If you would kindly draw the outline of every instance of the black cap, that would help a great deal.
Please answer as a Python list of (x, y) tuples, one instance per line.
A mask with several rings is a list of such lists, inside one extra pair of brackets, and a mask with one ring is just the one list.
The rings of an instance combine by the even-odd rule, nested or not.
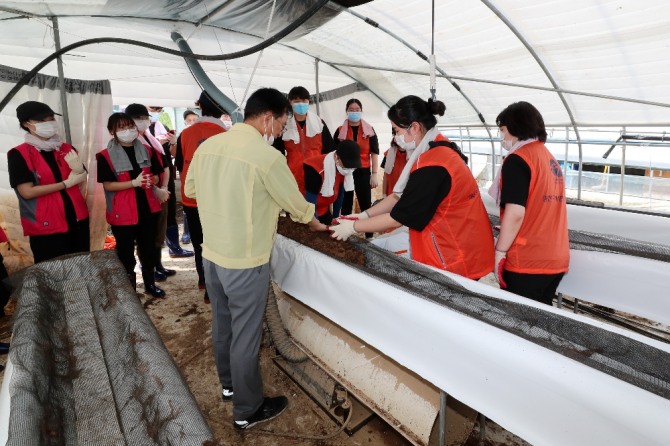
[(209, 111), (218, 111), (222, 114), (227, 113), (225, 109), (218, 104), (211, 97), (207, 92), (203, 90), (199, 98), (198, 102), (201, 109), (205, 109)]
[(125, 112), (128, 116), (132, 117), (145, 116), (149, 116), (150, 114), (146, 106), (145, 106), (141, 104), (134, 103), (129, 105), (125, 108)]
[(185, 119), (190, 115), (194, 115), (198, 116), (197, 113), (192, 110), (189, 109), (189, 110), (184, 111), (183, 116), (184, 120)]
[(358, 144), (354, 141), (348, 140), (342, 140), (339, 144), (335, 152), (345, 168), (359, 168), (362, 166), (360, 156), (360, 148)]
[(42, 119), (48, 116), (57, 115), (61, 116), (60, 114), (55, 112), (46, 104), (36, 101), (27, 101), (17, 107), (16, 111), (19, 122), (23, 122), (31, 120), (31, 119), (38, 120)]

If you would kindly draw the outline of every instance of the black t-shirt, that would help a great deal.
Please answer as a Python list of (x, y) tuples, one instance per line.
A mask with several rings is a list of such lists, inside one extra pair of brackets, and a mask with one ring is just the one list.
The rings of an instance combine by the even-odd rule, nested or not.
[[(369, 145), (371, 154), (379, 154), (379, 147), (378, 138), (376, 134), (375, 134), (369, 138)], [(350, 126), (352, 133), (352, 139), (357, 142), (358, 136), (358, 131), (361, 126)], [(339, 133), (340, 127), (335, 132), (333, 136), (334, 144), (335, 148), (338, 146), (340, 141), (339, 137)]]
[(310, 165), (304, 164), (304, 172), (305, 188), (306, 192), (314, 193), (318, 195), (321, 189), (323, 180), (319, 172)]
[[(334, 146), (332, 136), (331, 138), (330, 132), (325, 122), (322, 120), (323, 127), (321, 135), (322, 139), (322, 146), (321, 153), (326, 154), (334, 150)], [(281, 136), (274, 140), (273, 145), (275, 148), (283, 154), (286, 155), (285, 143)], [(306, 120), (300, 121), (295, 121), (303, 130), (306, 124)]]
[[(114, 171), (104, 156), (98, 156), (98, 167), (97, 174), (99, 183), (108, 182), (117, 182), (118, 180)], [(135, 187), (135, 193), (136, 197), (138, 214), (139, 216), (148, 215), (150, 212), (148, 201), (146, 196), (145, 189)], [(138, 177), (142, 171), (137, 162), (135, 156), (134, 147), (123, 147), (132, 165), (132, 169), (129, 173), (132, 181)], [(155, 175), (161, 174), (163, 170), (157, 157), (157, 152), (151, 149), (151, 163), (150, 172)]]
[(411, 173), (406, 186), (400, 199), (392, 209), (390, 214), (393, 219), (410, 228), (419, 231), (423, 230), (433, 217), (438, 207), (450, 192), (452, 180), (448, 170), (441, 166), (426, 166), (418, 169)]
[(507, 156), (503, 164), (502, 169), (501, 208), (507, 203), (516, 204), (525, 207), (527, 203), (531, 178), (531, 170), (527, 163), (518, 155), (512, 154)]
[[(18, 150), (12, 150), (7, 154), (8, 162), (8, 168), (10, 180), (10, 186), (15, 189), (19, 184), (31, 183), (37, 186), (33, 172), (30, 171), (24, 158)], [(74, 206), (70, 198), (65, 189), (59, 191), (64, 204), (64, 211), (69, 230), (73, 229), (76, 225), (77, 221)], [(55, 183), (63, 182), (64, 178), (63, 179), (55, 158), (56, 151), (45, 151), (37, 150), (49, 166), (55, 178)]]

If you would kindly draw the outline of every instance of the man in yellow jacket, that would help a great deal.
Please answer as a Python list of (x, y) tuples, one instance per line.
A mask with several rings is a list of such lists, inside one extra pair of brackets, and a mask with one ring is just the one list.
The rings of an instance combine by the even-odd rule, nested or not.
[(308, 225), (313, 231), (324, 231), (328, 228), (316, 220), (314, 205), (304, 200), (282, 154), (271, 146), (273, 139), (282, 135), (291, 105), (283, 94), (276, 89), (264, 88), (253, 93), (247, 101), (244, 122), (236, 124), (228, 131), (209, 138), (198, 148), (191, 162), (184, 190), (186, 195), (197, 199), (204, 238), (202, 249), (206, 286), (212, 305), (212, 333), (214, 354), (224, 401), (233, 399), (234, 429), (243, 430), (279, 415), (289, 403), (286, 397), (264, 398), (258, 356), (262, 330), (262, 324), (270, 277), (269, 261), (280, 209), (290, 213), (294, 220)]

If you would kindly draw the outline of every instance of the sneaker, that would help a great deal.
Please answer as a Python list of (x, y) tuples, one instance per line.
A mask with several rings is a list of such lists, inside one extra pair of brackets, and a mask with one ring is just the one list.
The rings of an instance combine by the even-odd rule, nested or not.
[(233, 389), (232, 387), (222, 387), (222, 398), (224, 402), (227, 402), (232, 400), (234, 394)]
[(232, 422), (236, 430), (246, 430), (262, 422), (268, 421), (276, 417), (284, 411), (288, 404), (288, 399), (284, 396), (277, 397), (265, 397), (262, 405), (254, 414), (245, 420)]

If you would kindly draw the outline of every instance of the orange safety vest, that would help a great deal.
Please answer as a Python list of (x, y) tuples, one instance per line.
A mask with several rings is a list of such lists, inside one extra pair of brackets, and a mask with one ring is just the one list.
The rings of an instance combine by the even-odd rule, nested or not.
[[(403, 170), (408, 160), (406, 151), (402, 151), (396, 148), (396, 155), (394, 165), (392, 169), (391, 173), (387, 174), (386, 189), (385, 191), (386, 195), (390, 195), (393, 193), (393, 189)], [(386, 150), (385, 157), (388, 152), (388, 150)]]
[(183, 169), (180, 173), (182, 187), (181, 191), (182, 199), (182, 205), (189, 207), (197, 207), (197, 200), (186, 196), (183, 191), (183, 185), (186, 184), (189, 166), (199, 145), (207, 139), (212, 136), (225, 132), (224, 128), (214, 123), (208, 122), (197, 122), (183, 130), (180, 136), (181, 146), (183, 158)]
[[(337, 201), (338, 196), (344, 177), (336, 169), (335, 176), (334, 192), (333, 196), (327, 197), (322, 196), (320, 192), (319, 192), (316, 205), (316, 215), (321, 216), (325, 214), (329, 211), (330, 205)], [(323, 185), (324, 177), (324, 159), (328, 155), (324, 154), (308, 158), (310, 159), (305, 160), (304, 164), (312, 167), (320, 174)]]
[[(447, 146), (437, 145), (420, 155), (412, 168), (411, 173), (423, 167), (432, 166), (440, 166), (446, 168), (452, 178), (451, 188), (448, 194), (439, 205), (432, 219), (422, 231), (409, 229), (411, 257), (416, 261), (458, 274), (471, 279), (479, 279), (494, 270), (494, 248), (492, 231), (487, 213), (480, 195), (478, 185), (467, 165), (455, 150)], [(447, 140), (438, 136), (435, 141)]]
[(300, 142), (296, 143), (292, 140), (285, 140), (284, 145), (286, 152), (288, 166), (295, 178), (301, 193), (305, 195), (304, 172), (303, 164), (306, 160), (315, 156), (321, 155), (322, 149), (322, 135), (320, 132), (312, 137), (306, 137), (306, 122), (304, 127), (297, 122), (295, 122), (298, 130)]
[[(359, 125), (359, 129), (357, 135), (357, 139), (356, 141), (360, 148), (361, 168), (370, 168), (370, 137), (362, 137), (363, 129), (362, 131), (362, 126)], [(347, 131), (346, 137), (343, 139), (348, 140), (354, 140), (351, 125), (349, 125)], [(342, 129), (342, 125), (338, 129), (338, 140), (341, 135)]]
[[(31, 199), (25, 199), (15, 190), (19, 203), (20, 218), (25, 236), (33, 236), (48, 235), (68, 232), (68, 225), (66, 220), (64, 203), (60, 191), (44, 195)], [(35, 185), (45, 185), (57, 183), (50, 166), (41, 155), (38, 149), (26, 142), (12, 149), (19, 152), (26, 163), (28, 169), (32, 172), (35, 179)], [(65, 190), (73, 204), (77, 221), (82, 221), (89, 217), (88, 210), (85, 200), (78, 186), (73, 186)], [(66, 154), (75, 149), (67, 143), (63, 143), (55, 153), (56, 162), (62, 179), (67, 179), (71, 170), (64, 158)]]
[[(119, 226), (123, 226), (136, 225), (139, 220), (135, 187), (114, 192), (110, 191), (105, 191), (106, 205), (106, 220), (110, 225)], [(161, 208), (161, 204), (155, 195), (153, 189), (144, 189), (150, 212), (153, 213), (159, 212)], [(113, 171), (114, 167), (107, 148), (96, 154), (96, 158), (103, 157)], [(118, 182), (133, 181), (129, 171), (115, 173)], [(153, 149), (145, 145), (145, 147), (151, 160), (151, 153)], [(145, 167), (142, 172), (150, 173), (150, 167)]]
[[(569, 271), (569, 244), (564, 177), (559, 164), (542, 142), (537, 141), (523, 146), (514, 152), (530, 166), (531, 180), (524, 218), (520, 229), (507, 254), (505, 269), (512, 272), (531, 274), (556, 274)], [(504, 207), (501, 211), (501, 222), (504, 218)]]

